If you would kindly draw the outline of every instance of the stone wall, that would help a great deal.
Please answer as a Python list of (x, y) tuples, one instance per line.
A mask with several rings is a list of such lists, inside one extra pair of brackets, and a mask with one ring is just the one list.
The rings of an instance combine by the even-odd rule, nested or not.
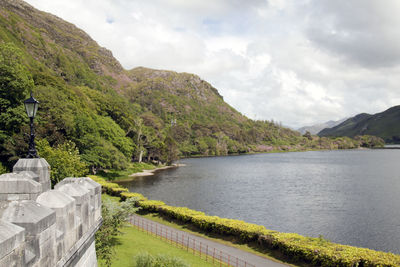
[(15, 165), (12, 173), (0, 175), (0, 267), (23, 266), (97, 266), (97, 262), (94, 241), (94, 235), (102, 223), (101, 212), (101, 186), (89, 178), (66, 178), (56, 185), (53, 191), (50, 187), (50, 166), (43, 157), (38, 159), (20, 159)]

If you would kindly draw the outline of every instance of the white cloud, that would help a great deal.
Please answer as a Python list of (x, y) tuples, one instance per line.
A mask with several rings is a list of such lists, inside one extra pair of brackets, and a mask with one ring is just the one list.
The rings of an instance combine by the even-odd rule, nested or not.
[(363, 112), (375, 113), (400, 103), (400, 31), (400, 2), (396, 0), (377, 1), (373, 0), (253, 0), (249, 1), (233, 0), (204, 1), (200, 0), (154, 0), (150, 1), (122, 0), (81, 1), (77, 0), (27, 0), (30, 4), (42, 10), (53, 13), (85, 30), (102, 46), (107, 47), (126, 69), (141, 66), (196, 73), (217, 88), (228, 103), (247, 116), (259, 119), (273, 119), (286, 125), (297, 127), (313, 123), (339, 119)]

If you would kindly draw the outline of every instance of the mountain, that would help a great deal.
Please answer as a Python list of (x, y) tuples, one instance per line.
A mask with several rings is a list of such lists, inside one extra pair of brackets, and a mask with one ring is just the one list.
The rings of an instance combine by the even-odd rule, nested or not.
[(75, 26), (51, 14), (40, 11), (20, 0), (0, 0), (0, 162), (9, 167), (27, 151), (27, 138), (24, 133), (30, 132), (22, 103), (31, 90), (40, 102), (38, 114), (35, 119), (37, 139), (40, 147), (44, 138), (53, 149), (66, 144), (77, 147), (83, 160), (94, 170), (98, 168), (124, 169), (132, 161), (159, 161), (168, 163), (180, 156), (209, 155), (225, 155), (234, 153), (261, 152), (276, 150), (303, 150), (311, 148), (336, 148), (355, 147), (359, 145), (358, 140), (342, 139), (338, 140), (307, 138), (297, 132), (268, 121), (253, 121), (244, 116), (226, 103), (216, 88), (196, 75), (141, 67), (126, 71), (108, 49), (101, 47), (87, 34)]
[(326, 128), (331, 128), (345, 121), (347, 118), (336, 121), (333, 121), (331, 120), (327, 122), (313, 125), (312, 126), (308, 126), (302, 127), (297, 130), (298, 131), (302, 134), (305, 134), (307, 131), (314, 135), (318, 134), (320, 131)]
[(343, 136), (354, 137), (358, 135), (372, 135), (380, 137), (385, 140), (386, 143), (400, 143), (400, 105), (389, 108), (383, 112), (372, 115), (364, 113), (362, 113), (346, 120), (342, 123), (332, 128), (325, 129), (318, 133), (319, 136)]

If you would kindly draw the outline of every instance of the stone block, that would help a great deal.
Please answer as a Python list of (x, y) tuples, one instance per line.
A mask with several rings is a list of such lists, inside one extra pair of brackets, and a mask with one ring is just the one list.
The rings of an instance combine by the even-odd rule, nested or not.
[(0, 218), (7, 221), (22, 227), (25, 228), (27, 235), (35, 235), (43, 231), (47, 228), (54, 224), (56, 220), (55, 212), (49, 208), (45, 207), (40, 204), (30, 200), (25, 200), (21, 201), (14, 201), (10, 203), (4, 207), (0, 208)]
[(89, 225), (92, 225), (95, 221), (101, 217), (101, 185), (97, 183), (91, 179), (87, 177), (73, 178), (69, 177), (64, 179), (61, 182), (56, 185), (56, 189), (66, 184), (77, 184), (83, 187), (89, 191), (90, 192), (90, 196), (89, 217)]
[(76, 243), (75, 218), (75, 214), (76, 210), (75, 204), (76, 202), (74, 198), (61, 191), (57, 190), (51, 190), (41, 194), (37, 199), (38, 203), (50, 208), (56, 212), (56, 224), (58, 233), (58, 236), (68, 236), (68, 240), (57, 241), (57, 256), (60, 252), (58, 251), (61, 249), (63, 253), (72, 246), (75, 241)]
[(94, 208), (93, 217), (93, 223), (101, 217), (101, 185), (91, 179), (87, 177), (82, 177), (84, 178), (78, 178), (81, 180), (81, 184), (86, 188), (91, 190), (94, 194), (93, 195), (93, 199), (91, 202)]
[(19, 159), (17, 163), (14, 165), (13, 170), (14, 172), (31, 171), (35, 173), (39, 178), (39, 182), (42, 186), (42, 190), (43, 192), (49, 190), (50, 190), (51, 186), (50, 181), (50, 166), (44, 158), (30, 158), (28, 159)]
[(56, 261), (55, 257), (56, 253), (56, 228), (54, 224), (39, 234), (38, 235), (37, 239), (38, 239), (39, 250), (40, 260), (47, 263), (52, 263), (52, 265), (38, 265), (41, 266), (53, 266)]
[(23, 175), (37, 182), (39, 182), (39, 176), (35, 173), (32, 171), (20, 171), (15, 173), (22, 175)]
[(78, 216), (81, 220), (82, 226), (82, 231), (84, 232), (88, 229), (89, 217), (89, 209), (90, 191), (86, 189), (82, 186), (76, 183), (66, 183), (60, 186), (56, 185), (56, 190), (58, 190), (67, 194), (72, 197), (76, 200), (76, 212)]
[(67, 250), (64, 243), (65, 243), (66, 236), (63, 232), (56, 230), (56, 257), (57, 261), (61, 259)]
[(41, 193), (42, 189), (41, 184), (31, 179), (31, 177), (26, 173), (8, 173), (0, 175), (0, 194), (36, 194)]
[(0, 220), (0, 259), (4, 257), (11, 252), (20, 246), (22, 246), (25, 241), (25, 232), (24, 228), (3, 220)]
[(65, 228), (57, 228), (63, 232), (74, 227), (74, 225), (69, 217), (75, 217), (75, 206), (76, 202), (74, 198), (67, 194), (61, 191), (57, 190), (49, 190), (39, 195), (36, 201), (40, 204), (49, 208), (56, 212), (57, 224), (58, 226), (58, 220), (63, 220), (64, 222)]
[(76, 263), (75, 267), (85, 267), (89, 266), (93, 267), (97, 267), (97, 260), (95, 248), (95, 243), (94, 240), (86, 251), (84, 255), (82, 255), (81, 259)]
[(10, 253), (0, 259), (0, 267), (13, 267), (28, 266), (30, 265), (26, 264), (26, 256), (25, 251), (22, 246), (21, 248), (17, 248)]

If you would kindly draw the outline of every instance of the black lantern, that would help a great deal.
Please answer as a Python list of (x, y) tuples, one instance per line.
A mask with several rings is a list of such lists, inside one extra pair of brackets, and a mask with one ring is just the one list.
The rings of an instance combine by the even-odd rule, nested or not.
[(30, 134), (29, 149), (28, 153), (27, 158), (38, 158), (37, 152), (35, 146), (34, 140), (35, 136), (34, 131), (34, 126), (33, 121), (37, 111), (39, 102), (34, 98), (33, 99), (32, 91), (30, 96), (30, 98), (24, 101), (25, 108), (28, 116), (30, 119)]

